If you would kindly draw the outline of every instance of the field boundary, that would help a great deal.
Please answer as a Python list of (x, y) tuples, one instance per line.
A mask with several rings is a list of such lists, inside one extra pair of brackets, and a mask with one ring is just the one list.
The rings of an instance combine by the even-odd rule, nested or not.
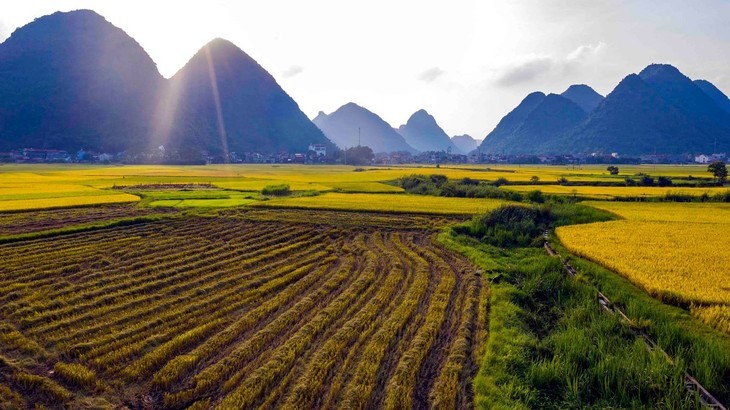
[[(634, 335), (643, 339), (648, 351), (659, 351), (670, 364), (674, 365), (674, 360), (642, 329), (617, 306), (607, 297), (603, 293), (596, 289), (597, 295), (597, 302), (606, 313), (619, 316), (622, 322), (626, 324)], [(726, 410), (728, 409), (706, 389), (701, 384), (699, 381), (687, 372), (684, 372), (685, 380), (685, 386), (690, 394), (698, 394), (702, 405), (709, 408), (721, 410)], [(549, 242), (549, 232), (545, 230), (544, 237), (544, 247), (546, 251), (550, 256), (559, 258), (568, 276), (574, 279), (577, 277), (577, 271), (569, 262), (553, 249)]]

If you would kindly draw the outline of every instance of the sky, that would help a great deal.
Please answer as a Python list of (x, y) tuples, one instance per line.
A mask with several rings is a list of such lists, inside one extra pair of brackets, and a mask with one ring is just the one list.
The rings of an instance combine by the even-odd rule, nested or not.
[(730, 0), (507, 0), (364, 0), (175, 1), (171, 0), (2, 0), (0, 15), (0, 41), (4, 41), (14, 30), (38, 17), (57, 11), (91, 8), (136, 39), (157, 64), (164, 77), (170, 77), (207, 42), (220, 36), (233, 42), (269, 71), (311, 119), (321, 110), (328, 114), (347, 102), (354, 102), (376, 113), (396, 128), (418, 109), (426, 109), (449, 135), (469, 134), (480, 140), (531, 91), (562, 93), (571, 84), (586, 83), (605, 96), (626, 76), (652, 63), (671, 63), (691, 79), (705, 78), (730, 95)]

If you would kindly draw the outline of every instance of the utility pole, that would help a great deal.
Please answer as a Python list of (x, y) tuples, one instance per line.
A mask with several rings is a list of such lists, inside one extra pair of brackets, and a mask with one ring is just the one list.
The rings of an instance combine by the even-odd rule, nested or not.
[(362, 128), (358, 127), (358, 147), (362, 146), (361, 145), (361, 129)]

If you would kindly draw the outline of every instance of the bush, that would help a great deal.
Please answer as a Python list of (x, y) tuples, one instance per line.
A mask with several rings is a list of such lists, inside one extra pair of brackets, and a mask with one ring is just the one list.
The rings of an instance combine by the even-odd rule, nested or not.
[(654, 184), (654, 178), (648, 175), (643, 175), (640, 179), (639, 184), (643, 186), (653, 186)]
[(271, 185), (267, 186), (262, 189), (262, 194), (272, 196), (285, 196), (291, 194), (290, 186), (287, 184), (282, 184), (278, 185)]
[(509, 184), (509, 182), (506, 178), (502, 177), (500, 177), (495, 181), (493, 185), (498, 187), (500, 186)]
[(543, 203), (545, 202), (545, 198), (541, 190), (535, 190), (527, 193), (527, 200), (534, 203)]
[(457, 233), (465, 233), (477, 238), (482, 242), (493, 246), (504, 247), (513, 247), (518, 246), (523, 247), (532, 245), (536, 237), (539, 237), (549, 224), (549, 213), (544, 213), (541, 209), (515, 205), (505, 205), (490, 212), (480, 217), (475, 217), (469, 224), (455, 228)]
[(673, 184), (671, 179), (667, 177), (663, 176), (659, 176), (657, 181), (657, 185), (661, 187), (671, 186)]

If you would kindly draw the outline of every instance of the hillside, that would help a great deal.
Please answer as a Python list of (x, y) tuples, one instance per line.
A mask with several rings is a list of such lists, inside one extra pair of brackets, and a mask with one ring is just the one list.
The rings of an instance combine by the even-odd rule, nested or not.
[(694, 83), (696, 85), (716, 103), (720, 108), (729, 113), (730, 113), (730, 99), (721, 91), (714, 85), (708, 81), (704, 80), (695, 80)]
[(341, 149), (361, 145), (370, 147), (375, 153), (384, 152), (406, 151), (413, 153), (418, 152), (407, 143), (403, 137), (378, 115), (354, 103), (347, 103), (328, 115), (321, 111), (313, 120), (314, 124), (333, 142)]
[(408, 119), (407, 123), (400, 126), (397, 131), (402, 136), (409, 145), (419, 151), (445, 151), (450, 149), (452, 153), (463, 153), (452, 141), (437, 123), (434, 117), (422, 109), (417, 111)]
[(135, 40), (93, 11), (83, 10), (67, 13), (58, 12), (38, 19), (16, 30), (0, 47), (0, 150), (27, 147), (75, 150), (83, 147), (113, 152), (129, 149), (146, 147), (155, 108), (156, 99), (165, 82), (151, 58)]
[[(530, 106), (524, 104), (526, 100), (539, 101), (531, 110), (521, 117), (521, 122), (513, 124), (513, 129), (507, 135), (496, 134), (500, 139), (494, 138), (493, 133), (487, 136), (481, 147), (483, 152), (501, 154), (536, 154), (558, 152), (564, 148), (552, 143), (556, 138), (578, 124), (585, 118), (586, 114), (577, 104), (566, 98), (556, 94), (542, 95), (533, 93), (527, 97), (515, 111), (525, 109)], [(510, 120), (517, 120), (519, 116), (513, 116)]]
[(250, 151), (267, 152), (290, 151), (306, 151), (310, 143), (327, 144), (330, 149), (335, 148), (321, 132), (301, 111), (295, 101), (277, 84), (276, 80), (253, 59), (229, 41), (216, 39), (206, 45), (178, 72), (171, 78), (169, 91), (163, 100), (163, 107), (178, 107), (177, 111), (169, 117), (173, 120), (166, 143), (178, 147), (195, 147), (217, 153), (228, 151), (239, 152)]

